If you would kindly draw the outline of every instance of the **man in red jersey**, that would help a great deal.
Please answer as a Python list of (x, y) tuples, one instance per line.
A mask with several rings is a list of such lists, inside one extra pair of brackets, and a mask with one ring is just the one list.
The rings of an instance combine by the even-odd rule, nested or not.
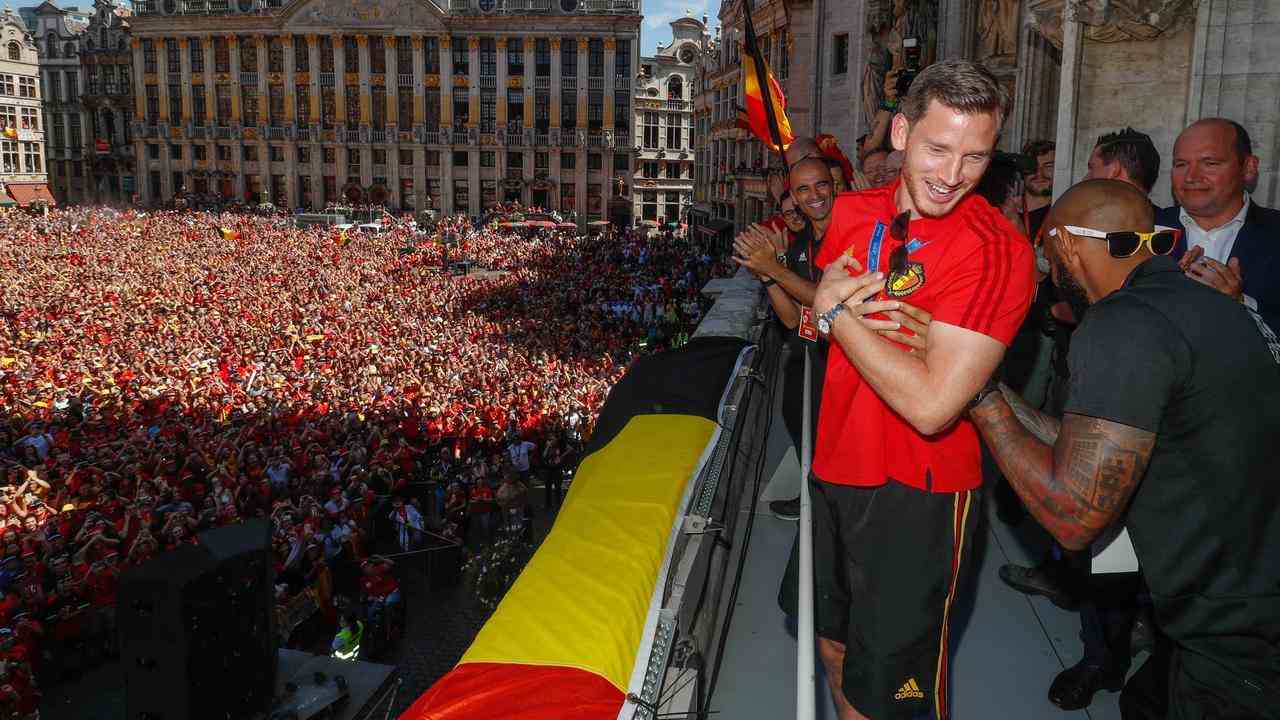
[[(892, 123), (891, 142), (906, 155), (900, 179), (889, 186), (838, 196), (818, 262), (825, 270), (814, 300), (819, 328), (831, 341), (813, 463), (813, 489), (816, 626), (820, 653), (829, 673), (840, 718), (947, 718), (948, 624), (974, 524), (982, 479), (979, 438), (963, 412), (1001, 360), (1035, 293), (1033, 250), (1000, 213), (971, 191), (984, 173), (997, 140), (1008, 99), (989, 70), (968, 61), (941, 61), (920, 72)], [(897, 326), (884, 315), (907, 301), (933, 315), (923, 351), (914, 351), (877, 333)]]

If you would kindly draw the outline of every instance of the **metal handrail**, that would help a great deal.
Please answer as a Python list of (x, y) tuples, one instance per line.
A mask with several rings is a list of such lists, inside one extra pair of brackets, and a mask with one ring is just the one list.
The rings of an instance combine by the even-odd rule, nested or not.
[(801, 445), (801, 476), (800, 515), (798, 533), (798, 576), (797, 683), (796, 720), (813, 720), (816, 711), (814, 690), (816, 679), (814, 662), (815, 630), (813, 599), (813, 548), (812, 509), (809, 485), (812, 451), (811, 407), (811, 377), (812, 371), (810, 354), (806, 348), (803, 390), (803, 411)]

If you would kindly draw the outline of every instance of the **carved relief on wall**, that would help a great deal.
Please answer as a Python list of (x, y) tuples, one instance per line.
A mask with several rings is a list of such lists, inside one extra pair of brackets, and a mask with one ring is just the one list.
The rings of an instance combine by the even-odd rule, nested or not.
[(1085, 37), (1096, 42), (1120, 42), (1132, 40), (1150, 40), (1194, 21), (1199, 0), (1028, 0), (1032, 27), (1058, 49), (1062, 47), (1062, 26), (1064, 10), (1070, 12), (1074, 18), (1082, 23)]
[(438, 18), (420, 0), (408, 0), (404, 2), (386, 3), (379, 0), (314, 0), (292, 13), (286, 21), (286, 26), (293, 27), (305, 26), (314, 27), (359, 27), (363, 26), (382, 27), (441, 27)]
[(1018, 28), (1019, 0), (979, 0), (977, 11), (977, 32), (978, 38), (976, 58), (990, 65), (1012, 66), (1016, 64)]

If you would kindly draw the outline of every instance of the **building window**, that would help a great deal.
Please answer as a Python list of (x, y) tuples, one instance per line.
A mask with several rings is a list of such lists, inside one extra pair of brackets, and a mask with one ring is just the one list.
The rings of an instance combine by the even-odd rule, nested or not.
[(319, 40), (320, 72), (325, 73), (331, 73), (335, 72), (335, 38), (323, 36)]
[(149, 160), (159, 160), (160, 156), (160, 146), (155, 143), (147, 143), (147, 155)]
[(604, 61), (603, 40), (600, 38), (591, 38), (588, 42), (588, 76), (595, 78), (603, 77), (604, 73)]
[(495, 132), (496, 120), (496, 96), (494, 92), (490, 91), (482, 91), (480, 99), (480, 131), (483, 133), (491, 133)]
[(336, 112), (336, 90), (332, 87), (321, 87), (321, 123), (323, 128), (328, 129), (332, 129), (337, 121)]
[(269, 160), (272, 162), (283, 162), (285, 159), (283, 146), (272, 145), (268, 147), (269, 153)]
[(371, 105), (371, 127), (374, 129), (384, 129), (386, 122), (386, 90), (385, 86), (374, 86), (370, 89)]
[(440, 75), (440, 59), (439, 38), (432, 36), (425, 38), (423, 43), (424, 69), (424, 73), (428, 75)]
[(202, 41), (198, 38), (191, 38), (189, 41), (189, 59), (190, 69), (192, 73), (202, 73), (204, 70), (204, 54)]
[(277, 36), (273, 36), (268, 39), (267, 45), (268, 65), (268, 72), (276, 73), (280, 73), (284, 72), (284, 51), (281, 39)]
[(469, 75), (469, 53), (465, 37), (452, 37), (450, 41), (451, 54), (452, 58), (452, 75)]
[(630, 168), (630, 164), (629, 155), (625, 153), (615, 153), (613, 156), (613, 171), (619, 173), (626, 173)]
[(497, 63), (496, 54), (496, 44), (494, 38), (482, 38), (479, 42), (479, 49), (480, 71), (481, 76), (486, 76), (491, 77), (496, 75), (496, 67)]
[(159, 121), (159, 105), (158, 86), (154, 85), (146, 85), (145, 105), (146, 117), (148, 125), (156, 125)]
[(157, 61), (156, 52), (153, 40), (146, 38), (143, 42), (143, 47), (144, 73), (157, 73)]
[(166, 70), (171, 73), (176, 73), (180, 71), (180, 53), (177, 41), (174, 37), (165, 40), (166, 60)]
[(311, 122), (310, 109), (310, 98), (309, 94), (310, 90), (308, 85), (300, 85), (295, 87), (295, 116), (299, 125), (305, 126)]
[(242, 148), (242, 160), (249, 162), (257, 162), (259, 158), (256, 145), (244, 145)]
[(780, 58), (778, 70), (778, 79), (783, 80), (788, 79), (789, 71), (789, 64), (790, 50), (786, 40), (787, 36), (784, 31), (779, 37), (779, 41), (781, 44), (781, 51), (779, 54)]
[(569, 182), (560, 184), (560, 210), (566, 212), (573, 212), (576, 208), (576, 183)]
[(227, 145), (216, 145), (216, 157), (219, 162), (229, 162), (231, 159), (231, 148)]
[(452, 97), (453, 125), (456, 129), (460, 129), (468, 124), (469, 118), (469, 94), (467, 88), (454, 88), (452, 92)]
[(16, 107), (11, 105), (0, 105), (0, 128), (6, 128), (17, 127), (17, 118)]
[(21, 128), (40, 131), (40, 114), (38, 108), (29, 108), (25, 107), (21, 109)]
[(588, 171), (599, 171), (603, 169), (603, 156), (598, 153), (588, 153)]
[(614, 98), (614, 110), (615, 130), (619, 130), (625, 132), (629, 130), (633, 121), (630, 112), (629, 99), (625, 93), (615, 93)]
[(659, 140), (658, 113), (654, 112), (645, 112), (643, 115), (643, 137), (644, 148), (649, 149), (657, 149)]
[(439, 88), (428, 88), (425, 92), (425, 124), (428, 132), (435, 132), (439, 130), (440, 124), (441, 101)]
[(322, 163), (325, 164), (331, 165), (336, 163), (336, 149), (332, 147), (324, 147), (322, 150)]
[(588, 128), (594, 131), (599, 131), (603, 125), (603, 93), (599, 91), (590, 91), (588, 98)]
[(182, 160), (182, 145), (174, 144), (169, 145), (170, 153), (170, 160)]
[(562, 152), (561, 157), (560, 168), (563, 170), (573, 170), (576, 166), (576, 153), (572, 152)]
[(407, 130), (413, 126), (414, 106), (414, 96), (411, 91), (405, 92), (402, 87), (402, 92), (397, 93), (397, 124), (401, 130)]
[(253, 38), (245, 37), (238, 37), (240, 72), (254, 72), (258, 71), (257, 54), (257, 47), (256, 42)]
[(535, 170), (540, 171), (545, 171), (549, 169), (549, 153), (545, 152), (535, 152)]
[(508, 77), (522, 76), (524, 73), (524, 47), (522, 38), (512, 38), (508, 40), (507, 49)]
[(13, 75), (5, 74), (0, 74), (0, 95), (9, 96), (15, 96), (16, 92)]
[(413, 151), (402, 149), (398, 151), (399, 166), (411, 166), (413, 163)]
[(657, 191), (646, 190), (641, 192), (642, 206), (642, 218), (645, 220), (656, 221), (657, 217)]
[(846, 32), (834, 36), (833, 42), (832, 71), (833, 75), (845, 75), (848, 71), (849, 43), (849, 36)]
[(12, 61), (21, 61), (21, 48), (18, 42), (10, 42), (8, 45), (8, 59)]
[(375, 166), (386, 166), (386, 148), (372, 148), (372, 161)]
[(407, 38), (401, 38), (396, 46), (396, 73), (399, 75), (408, 75), (411, 79), (413, 74), (412, 57), (412, 47)]
[(516, 88), (507, 90), (507, 122), (510, 127), (517, 128), (523, 124), (523, 110), (524, 106), (523, 93), (522, 89)]
[(666, 149), (678, 150), (683, 149), (682, 126), (683, 120), (680, 114), (671, 113), (667, 115)]
[(428, 167), (438, 167), (440, 163), (440, 152), (435, 150), (427, 150), (425, 153), (425, 162)]
[(454, 208), (455, 212), (467, 213), (469, 204), (469, 187), (467, 179), (454, 179)]
[(214, 50), (215, 72), (222, 73), (226, 73), (230, 72), (230, 53), (229, 44), (226, 38), (220, 36), (214, 38)]
[(577, 126), (577, 103), (576, 94), (566, 92), (561, 95), (561, 127), (567, 129), (575, 129)]
[(577, 77), (577, 46), (576, 41), (572, 38), (565, 38), (561, 44), (561, 73), (562, 77)]
[(646, 161), (642, 163), (642, 177), (649, 179), (655, 179), (658, 177), (659, 169), (659, 163), (655, 161)]
[(345, 100), (344, 100), (346, 116), (345, 121), (349, 129), (355, 129), (360, 123), (360, 94), (358, 85), (347, 85), (345, 88)]
[(258, 123), (258, 96), (255, 88), (248, 86), (242, 86), (242, 121), (245, 126), (256, 126)]
[(630, 51), (629, 39), (617, 39), (615, 51), (615, 77), (627, 79), (629, 82), (631, 76), (630, 65), (631, 56)]
[[(296, 149), (297, 162), (301, 164), (309, 164), (311, 161), (311, 149), (309, 146), (299, 144)], [(198, 145), (195, 147), (202, 147)]]
[(453, 165), (456, 167), (467, 167), (469, 164), (469, 151), (453, 151)]
[(304, 36), (298, 35), (292, 36), (293, 58), (295, 72), (309, 72), (310, 68), (310, 55), (309, 46)]
[(19, 166), (18, 143), (15, 141), (5, 140), (0, 142), (0, 170), (7, 174), (11, 174), (19, 172)]
[(175, 124), (179, 123), (182, 118), (182, 106), (181, 99), (182, 89), (180, 85), (170, 85), (168, 88), (168, 102), (169, 122)]
[(369, 51), (369, 64), (371, 74), (384, 75), (386, 72), (386, 54), (385, 39), (380, 35), (375, 35), (369, 39), (368, 45)]
[(205, 145), (197, 143), (192, 146), (193, 154), (193, 160), (200, 162), (207, 160), (207, 148)]
[(535, 95), (535, 127), (539, 133), (544, 133), (548, 131), (550, 122), (549, 111), (550, 97), (547, 92), (537, 92)]
[(481, 181), (481, 202), (483, 207), (487, 208), (497, 203), (497, 181), (489, 179)]
[(359, 73), (359, 49), (355, 37), (350, 35), (344, 35), (342, 41), (343, 45), (344, 57), (343, 66), (346, 73)]
[(538, 77), (550, 77), (551, 60), (549, 40), (545, 38), (537, 38), (535, 41), (535, 75)]

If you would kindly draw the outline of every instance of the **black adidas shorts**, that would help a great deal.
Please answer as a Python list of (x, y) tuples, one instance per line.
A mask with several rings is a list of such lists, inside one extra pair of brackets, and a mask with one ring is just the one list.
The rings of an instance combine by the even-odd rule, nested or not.
[[(975, 522), (980, 515), (981, 492), (931, 493), (891, 481), (881, 487), (867, 488), (831, 484), (810, 478), (814, 530), (815, 622), (817, 635), (846, 644), (842, 690), (855, 709), (876, 720), (937, 718), (947, 719), (948, 635), (956, 588), (972, 564), (968, 556)], [(795, 590), (783, 585), (779, 600), (785, 610), (795, 613)]]

